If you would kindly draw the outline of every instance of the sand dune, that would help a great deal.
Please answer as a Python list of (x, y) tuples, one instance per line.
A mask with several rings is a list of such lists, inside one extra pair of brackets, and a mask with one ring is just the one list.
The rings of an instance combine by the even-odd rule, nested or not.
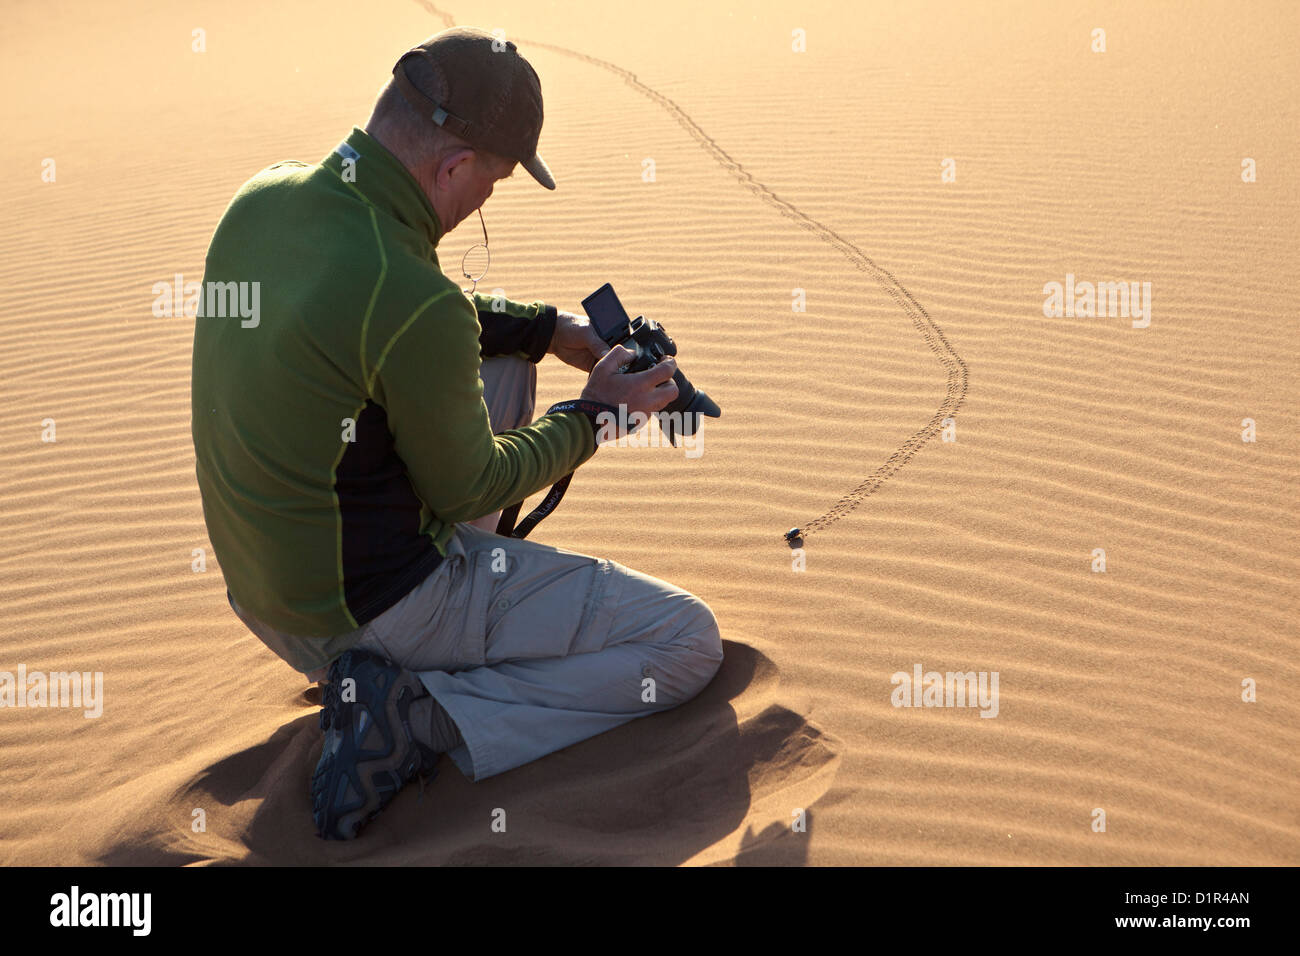
[[(331, 1), (304, 6), (55, 3), (14, 12), (1, 71), (17, 169), (0, 183), (0, 317), (0, 603), (6, 623), (0, 670), (103, 672), (102, 716), (70, 708), (0, 708), (0, 862), (52, 863), (1283, 864), (1300, 862), (1297, 472), (1292, 406), (1298, 378), (1290, 290), (1300, 232), (1294, 44), (1300, 17), (1291, 5), (1149, 4), (1095, 3), (1065, 11), (1038, 4), (755, 4), (730, 11), (692, 4), (621, 11), (586, 2), (545, 9), (491, 2), (469, 8), (390, 0), (366, 9)], [(431, 787), (403, 793), (357, 842), (327, 845), (313, 837), (306, 788), (319, 748), (315, 693), (231, 615), (200, 512), (189, 426), (191, 319), (153, 315), (153, 283), (201, 275), (209, 235), (236, 187), (277, 159), (319, 160), (365, 116), (398, 53), (451, 22), (503, 28), (539, 70), (547, 102), (541, 149), (561, 185), (553, 194), (516, 175), (483, 208), (493, 244), (491, 286), (570, 307), (607, 279), (630, 308), (662, 321), (680, 344), (682, 368), (723, 405), (696, 460), (670, 448), (602, 448), (534, 539), (610, 558), (696, 591), (716, 610), (727, 644), (723, 670), (701, 698), (473, 785), (446, 760)], [(968, 708), (893, 707), (892, 674), (924, 670), (999, 673), (997, 719)], [(1044, 286), (1067, 279), (1151, 283), (1150, 327), (1121, 316), (1044, 316)], [(539, 408), (580, 392), (582, 375), (549, 359), (540, 366)], [(70, 24), (107, 42), (55, 69)], [(478, 234), (476, 217), (442, 241), (449, 272)], [(809, 526), (800, 573), (781, 534)], [(489, 832), (495, 806), (511, 808), (509, 834)], [(1106, 53), (1089, 50), (1094, 27), (1106, 29)], [(1244, 157), (1256, 160), (1259, 181), (1242, 182)], [(793, 29), (806, 30), (807, 52), (791, 52)], [(807, 833), (790, 830), (794, 810), (807, 811)]]

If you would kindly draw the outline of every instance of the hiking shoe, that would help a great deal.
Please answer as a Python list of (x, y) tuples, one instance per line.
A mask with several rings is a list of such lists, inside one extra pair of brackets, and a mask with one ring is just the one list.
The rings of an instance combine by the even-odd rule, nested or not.
[[(312, 778), (310, 792), (317, 834), (326, 839), (351, 839), (394, 798), (399, 790), (417, 775), (423, 780), (436, 776), (437, 753), (414, 738), (409, 718), (411, 703), (428, 693), (417, 677), (381, 657), (352, 648), (331, 664), (319, 721), (325, 737), (320, 758)], [(350, 679), (355, 682), (355, 693), (349, 687), (348, 700), (343, 700), (343, 681)]]

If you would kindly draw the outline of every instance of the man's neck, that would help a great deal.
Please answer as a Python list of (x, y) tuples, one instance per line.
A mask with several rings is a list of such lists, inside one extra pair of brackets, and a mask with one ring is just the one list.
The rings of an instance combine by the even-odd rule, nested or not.
[(415, 163), (398, 144), (385, 137), (379, 130), (368, 125), (362, 130), (391, 153), (411, 175), (428, 199), (438, 219), (439, 225), (439, 237), (445, 234), (446, 230), (444, 225), (447, 221), (447, 210), (440, 208), (440, 195), (433, 189), (437, 170), (432, 164), (423, 164)]

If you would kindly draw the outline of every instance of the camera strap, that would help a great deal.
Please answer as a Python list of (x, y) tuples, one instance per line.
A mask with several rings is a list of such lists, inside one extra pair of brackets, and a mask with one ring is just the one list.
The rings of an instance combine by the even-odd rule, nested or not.
[(515, 523), (523, 502), (516, 503), (503, 511), (496, 530), (497, 534), (523, 540), (544, 519), (551, 514), (561, 501), (574, 474), (570, 472), (554, 484), (541, 503), (516, 527)]
[[(570, 472), (555, 483), (540, 504), (522, 521), (515, 525), (522, 503), (518, 502), (503, 510), (495, 533), (523, 540), (545, 518), (551, 514), (559, 504), (568, 488), (574, 473)], [(550, 407), (546, 414), (565, 412), (579, 412), (587, 417), (593, 430), (593, 436), (599, 444), (599, 416), (603, 413), (618, 414), (618, 409), (604, 403), (583, 399), (562, 401)]]

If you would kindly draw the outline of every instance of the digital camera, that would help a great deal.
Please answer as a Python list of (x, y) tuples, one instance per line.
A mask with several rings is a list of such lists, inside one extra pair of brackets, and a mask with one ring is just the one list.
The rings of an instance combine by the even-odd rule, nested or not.
[[(611, 285), (606, 283), (582, 301), (583, 308), (600, 338), (611, 347), (619, 345), (635, 352), (634, 359), (620, 370), (625, 373), (641, 372), (656, 365), (666, 357), (676, 355), (677, 345), (661, 325), (642, 316), (631, 321)], [(719, 406), (705, 393), (694, 386), (679, 368), (672, 377), (678, 388), (678, 394), (674, 401), (657, 413), (661, 428), (675, 447), (679, 437), (692, 437), (698, 429), (701, 415), (717, 418), (721, 413)]]

